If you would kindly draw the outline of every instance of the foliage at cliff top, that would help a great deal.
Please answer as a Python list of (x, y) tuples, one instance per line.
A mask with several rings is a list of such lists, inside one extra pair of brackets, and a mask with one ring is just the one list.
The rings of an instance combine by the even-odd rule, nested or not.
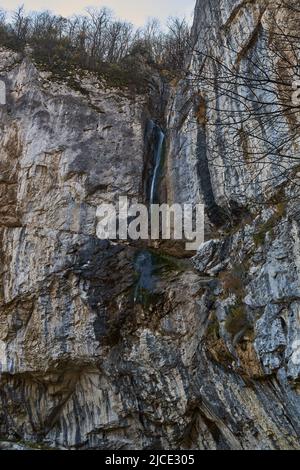
[(147, 64), (173, 75), (182, 71), (185, 60), (190, 34), (189, 26), (184, 19), (170, 18), (166, 29), (163, 31), (158, 20), (150, 19), (144, 28), (137, 29), (130, 23), (115, 19), (112, 12), (106, 8), (96, 9), (88, 9), (86, 14), (69, 18), (55, 15), (48, 11), (27, 14), (22, 6), (10, 16), (4, 11), (0, 9), (0, 45), (22, 52), (29, 47), (36, 62), (45, 66), (56, 73), (63, 74), (65, 70), (73, 66), (80, 67), (84, 69), (102, 73), (111, 79), (118, 74), (118, 83), (138, 85), (143, 79), (144, 73), (142, 73), (143, 65)]

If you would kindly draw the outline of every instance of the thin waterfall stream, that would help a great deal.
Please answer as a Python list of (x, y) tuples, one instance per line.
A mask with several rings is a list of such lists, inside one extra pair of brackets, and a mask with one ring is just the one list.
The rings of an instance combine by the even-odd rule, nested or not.
[(158, 181), (160, 176), (160, 171), (162, 163), (163, 153), (163, 147), (165, 139), (165, 135), (159, 126), (154, 125), (153, 133), (155, 138), (154, 155), (154, 163), (155, 165), (151, 184), (150, 195), (150, 205), (155, 203), (156, 194), (158, 185)]
[[(165, 135), (161, 128), (152, 120), (149, 120), (146, 132), (147, 143), (145, 143), (151, 147), (151, 158), (154, 168), (148, 189), (149, 202), (150, 206), (158, 202), (158, 198), (157, 194), (159, 185), (160, 173), (163, 163), (163, 158)], [(140, 301), (143, 296), (143, 291), (151, 292), (154, 288), (155, 280), (153, 274), (154, 267), (153, 264), (153, 257), (151, 252), (147, 250), (142, 250), (137, 256), (135, 263), (135, 270), (139, 277), (136, 286), (134, 294), (134, 303)]]
[(134, 295), (134, 303), (140, 300), (143, 294), (143, 290), (147, 291), (151, 291), (154, 286), (153, 271), (153, 264), (152, 255), (149, 251), (145, 250), (137, 255), (134, 265), (135, 266), (135, 270), (139, 277), (135, 290)]

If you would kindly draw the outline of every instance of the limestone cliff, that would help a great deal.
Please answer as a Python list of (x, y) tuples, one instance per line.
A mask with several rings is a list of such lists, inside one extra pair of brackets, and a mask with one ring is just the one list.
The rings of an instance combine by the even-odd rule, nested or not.
[[(239, 167), (234, 166), (226, 149), (232, 149), (231, 136), (222, 131), (218, 137), (207, 123), (216, 120), (216, 108), (205, 112), (206, 89), (197, 76), (206, 65), (199, 61), (199, 54), (192, 55), (188, 76), (171, 85), (164, 97), (164, 116), (158, 116), (166, 134), (165, 164), (161, 184), (161, 198), (169, 202), (204, 202), (207, 209), (207, 240), (191, 261), (171, 256), (168, 250), (113, 244), (96, 238), (96, 207), (103, 202), (114, 202), (121, 195), (144, 200), (150, 152), (144, 140), (146, 124), (157, 104), (149, 103), (149, 97), (114, 88), (90, 74), (76, 74), (62, 84), (37, 68), (30, 59), (2, 49), (0, 58), (1, 76), (7, 86), (7, 106), (1, 107), (0, 150), (0, 277), (0, 439), (70, 449), (300, 449), (300, 421), (300, 249), (298, 195), (294, 180), (277, 174), (274, 162), (265, 161), (263, 171), (247, 160), (243, 138), (234, 149), (239, 157)], [(243, 62), (254, 50), (262, 59), (268, 55), (269, 11), (267, 1), (197, 0), (193, 32), (196, 51), (206, 47), (229, 62)], [(300, 153), (295, 134), (289, 144), (295, 154)], [(217, 160), (212, 158), (211, 149), (217, 140)], [(226, 109), (234, 111), (234, 101), (226, 100)], [(217, 85), (211, 99), (221, 99)], [(285, 122), (285, 132), (290, 132), (290, 122)], [(260, 208), (248, 201), (260, 201)], [(277, 194), (289, 196), (279, 200)]]

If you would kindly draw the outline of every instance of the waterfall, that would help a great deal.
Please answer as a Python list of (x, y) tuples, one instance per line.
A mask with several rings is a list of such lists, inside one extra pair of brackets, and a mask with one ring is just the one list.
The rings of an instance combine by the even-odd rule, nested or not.
[(141, 295), (143, 295), (142, 291), (144, 290), (148, 291), (152, 290), (154, 286), (153, 279), (153, 264), (152, 257), (151, 253), (145, 250), (139, 253), (135, 261), (135, 270), (139, 276), (139, 279), (136, 286), (134, 296), (134, 302), (136, 303)]
[[(165, 135), (161, 129), (153, 120), (149, 120), (147, 124), (145, 136), (145, 143), (149, 157), (148, 164), (154, 168), (151, 178), (149, 178), (146, 193), (149, 197), (149, 204), (156, 204), (158, 184), (160, 176), (160, 172), (163, 162), (163, 154)], [(155, 283), (153, 273), (154, 270), (152, 254), (147, 249), (138, 253), (134, 263), (135, 271), (139, 277), (135, 288), (134, 297), (134, 303), (143, 302), (145, 296), (149, 295), (152, 291)], [(148, 166), (147, 172), (150, 177), (151, 172)]]
[(157, 187), (160, 174), (159, 174), (162, 162), (163, 152), (163, 147), (165, 139), (165, 135), (159, 126), (155, 124), (151, 120), (152, 126), (151, 131), (154, 141), (154, 170), (151, 183), (150, 196), (150, 204), (154, 204), (155, 202)]

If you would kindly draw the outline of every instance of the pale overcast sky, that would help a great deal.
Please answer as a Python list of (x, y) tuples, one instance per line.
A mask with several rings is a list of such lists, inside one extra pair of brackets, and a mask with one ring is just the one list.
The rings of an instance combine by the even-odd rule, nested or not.
[(148, 17), (157, 17), (163, 21), (169, 16), (181, 16), (185, 15), (187, 19), (191, 19), (191, 15), (195, 4), (195, 0), (102, 0), (68, 0), (70, 1), (56, 0), (0, 0), (0, 4), (1, 8), (9, 10), (15, 9), (18, 6), (24, 4), (26, 10), (40, 10), (47, 9), (65, 16), (69, 16), (75, 13), (83, 12), (85, 8), (92, 6), (101, 7), (106, 6), (114, 10), (117, 16), (130, 21), (137, 25), (142, 25), (146, 21)]

